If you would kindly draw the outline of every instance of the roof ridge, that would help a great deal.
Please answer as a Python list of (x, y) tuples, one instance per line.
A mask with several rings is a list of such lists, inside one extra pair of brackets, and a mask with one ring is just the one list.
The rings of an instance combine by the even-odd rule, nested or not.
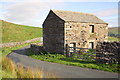
[(79, 13), (86, 14), (90, 15), (95, 16), (95, 15), (91, 13), (87, 13), (74, 11), (62, 10), (50, 9), (54, 12), (55, 11), (61, 11), (68, 12)]
[(75, 21), (84, 22), (88, 22), (101, 23), (107, 23), (105, 22), (93, 14), (80, 12), (71, 11), (59, 10), (52, 9), (49, 11), (52, 11), (54, 13), (60, 18), (65, 21)]

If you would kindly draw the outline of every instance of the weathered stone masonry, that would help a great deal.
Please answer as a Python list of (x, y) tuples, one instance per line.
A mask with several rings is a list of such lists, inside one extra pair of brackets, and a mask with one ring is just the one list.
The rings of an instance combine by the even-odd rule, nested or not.
[(96, 45), (98, 41), (107, 41), (108, 35), (108, 24), (103, 21), (95, 16), (91, 14), (85, 13), (75, 12), (69, 11), (51, 10), (50, 11), (48, 15), (43, 24), (43, 47), (47, 50), (45, 51), (60, 53), (65, 53), (66, 51), (66, 45), (71, 46), (69, 47), (73, 47), (90, 48), (96, 48)]
[[(89, 48), (89, 42), (94, 42), (94, 49), (98, 41), (105, 41), (106, 40), (107, 42), (107, 25), (105, 24), (91, 23), (84, 23), (72, 22), (68, 23), (70, 22), (66, 22), (65, 25), (65, 44), (76, 43), (76, 47), (87, 48)], [(94, 24), (94, 33), (91, 33), (90, 30), (90, 24)], [(71, 29), (70, 27), (71, 25)]]
[(46, 50), (46, 51), (53, 52), (57, 52), (62, 53), (64, 49), (64, 21), (62, 20), (52, 12), (50, 13), (49, 14), (46, 19), (43, 25), (43, 45)]
[(100, 42), (97, 44), (96, 51), (96, 62), (99, 63), (118, 63), (120, 60), (120, 42)]

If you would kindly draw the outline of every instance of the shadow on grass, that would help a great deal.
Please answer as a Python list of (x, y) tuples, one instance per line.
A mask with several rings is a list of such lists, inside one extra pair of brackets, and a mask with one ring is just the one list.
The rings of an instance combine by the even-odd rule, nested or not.
[(73, 58), (69, 58), (65, 57), (67, 58), (61, 58), (59, 59), (65, 61), (70, 62), (81, 63), (86, 64), (93, 63), (91, 64), (96, 64), (95, 61), (88, 61), (78, 60)]

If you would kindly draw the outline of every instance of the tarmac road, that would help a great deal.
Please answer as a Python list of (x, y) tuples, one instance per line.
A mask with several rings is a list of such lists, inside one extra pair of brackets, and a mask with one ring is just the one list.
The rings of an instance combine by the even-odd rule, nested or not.
[(59, 77), (56, 78), (118, 78), (118, 74), (116, 73), (109, 72), (97, 70), (85, 68), (78, 67), (74, 66), (70, 66), (62, 64), (48, 62), (34, 59), (25, 55), (26, 52), (29, 47), (29, 46), (26, 47), (24, 47), (20, 49), (16, 50), (6, 56), (10, 58), (11, 58), (14, 62), (18, 64), (19, 63), (25, 65), (23, 66), (27, 66), (33, 68), (39, 68), (46, 72), (54, 73), (55, 74), (59, 76)]

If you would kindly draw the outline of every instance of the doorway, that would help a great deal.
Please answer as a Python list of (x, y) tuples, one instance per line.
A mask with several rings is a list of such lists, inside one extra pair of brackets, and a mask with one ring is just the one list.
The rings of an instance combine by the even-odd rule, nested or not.
[(93, 49), (94, 47), (94, 42), (89, 42), (89, 48)]
[(68, 45), (72, 48), (70, 48), (70, 52), (74, 52), (75, 51), (76, 43), (70, 43), (70, 45)]

